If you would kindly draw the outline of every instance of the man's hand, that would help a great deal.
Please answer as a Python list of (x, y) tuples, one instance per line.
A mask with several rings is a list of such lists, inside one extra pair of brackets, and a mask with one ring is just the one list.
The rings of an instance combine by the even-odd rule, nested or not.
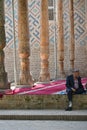
[(71, 88), (74, 93), (76, 90), (75, 88)]

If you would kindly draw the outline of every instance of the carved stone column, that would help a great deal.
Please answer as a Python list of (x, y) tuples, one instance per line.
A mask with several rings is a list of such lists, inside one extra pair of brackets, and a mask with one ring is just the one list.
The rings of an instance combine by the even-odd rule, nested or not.
[(74, 13), (73, 0), (69, 0), (69, 5), (70, 19), (70, 44), (69, 48), (70, 62), (70, 69), (74, 69), (74, 64), (75, 56), (74, 52), (75, 54), (75, 44), (74, 31)]
[(41, 5), (41, 37), (40, 50), (41, 64), (40, 80), (42, 82), (48, 82), (50, 80), (49, 67), (49, 60), (48, 62), (49, 56), (49, 28), (48, 13), (48, 0), (42, 0)]
[(87, 33), (87, 0), (85, 0), (85, 21), (86, 31)]
[(5, 25), (5, 21), (4, 10), (4, 0), (0, 0), (0, 89), (3, 89), (8, 88), (8, 84), (7, 73), (5, 72), (4, 59), (4, 51), (3, 50), (6, 44), (5, 30), (4, 23)]
[(59, 74), (58, 74), (60, 78), (63, 78), (65, 76), (64, 73), (64, 39), (63, 26), (63, 4), (62, 0), (58, 0), (58, 62)]
[(19, 49), (20, 65), (20, 84), (23, 85), (27, 85), (31, 86), (33, 83), (32, 78), (30, 74), (30, 65), (29, 61), (30, 53), (29, 38), (29, 28), (28, 23), (29, 25), (28, 18), (28, 0), (18, 0), (18, 33), (19, 45)]

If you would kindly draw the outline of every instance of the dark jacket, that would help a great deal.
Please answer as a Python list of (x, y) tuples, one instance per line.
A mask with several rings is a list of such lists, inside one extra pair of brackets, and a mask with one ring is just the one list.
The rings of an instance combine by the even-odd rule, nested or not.
[[(66, 82), (66, 86), (67, 90), (71, 90), (71, 88), (74, 88), (74, 79), (73, 75), (71, 75), (67, 77)], [(78, 77), (78, 84), (79, 88), (82, 88), (83, 90), (83, 86), (81, 82), (81, 77)]]

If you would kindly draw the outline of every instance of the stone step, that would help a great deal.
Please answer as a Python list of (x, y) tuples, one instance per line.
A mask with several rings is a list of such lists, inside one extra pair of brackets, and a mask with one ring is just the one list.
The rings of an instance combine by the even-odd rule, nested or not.
[(71, 121), (87, 121), (87, 110), (71, 111), (55, 110), (0, 110), (0, 120), (63, 120), (68, 121), (66, 120)]

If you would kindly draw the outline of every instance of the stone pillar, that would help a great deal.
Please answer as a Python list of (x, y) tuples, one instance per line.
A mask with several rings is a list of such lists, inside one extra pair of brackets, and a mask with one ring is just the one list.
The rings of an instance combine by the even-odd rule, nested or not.
[(58, 74), (60, 78), (63, 78), (65, 76), (64, 73), (64, 39), (63, 26), (63, 4), (62, 0), (58, 0), (58, 62), (59, 74)]
[(4, 23), (5, 25), (5, 21), (4, 10), (4, 0), (0, 0), (0, 89), (4, 89), (8, 88), (8, 84), (7, 73), (5, 72), (4, 59), (4, 51), (3, 50), (6, 44), (5, 30)]
[(41, 62), (41, 66), (40, 79), (38, 79), (42, 82), (48, 82), (50, 80), (49, 67), (49, 60), (48, 62), (49, 56), (49, 28), (48, 13), (48, 0), (42, 0), (41, 5), (41, 34), (40, 38), (41, 36), (40, 47), (40, 52)]
[(86, 31), (87, 33), (87, 0), (85, 0), (85, 21)]
[(32, 86), (33, 84), (32, 78), (30, 74), (30, 66), (29, 68), (30, 64), (29, 61), (30, 53), (29, 38), (29, 28), (28, 23), (29, 25), (28, 18), (28, 0), (18, 0), (18, 33), (19, 45), (19, 49), (20, 65), (20, 85), (27, 85)]
[(69, 0), (69, 6), (70, 20), (70, 44), (69, 48), (70, 62), (70, 69), (74, 69), (74, 64), (75, 56), (74, 51), (75, 53), (75, 44), (74, 31), (74, 13), (73, 0)]

